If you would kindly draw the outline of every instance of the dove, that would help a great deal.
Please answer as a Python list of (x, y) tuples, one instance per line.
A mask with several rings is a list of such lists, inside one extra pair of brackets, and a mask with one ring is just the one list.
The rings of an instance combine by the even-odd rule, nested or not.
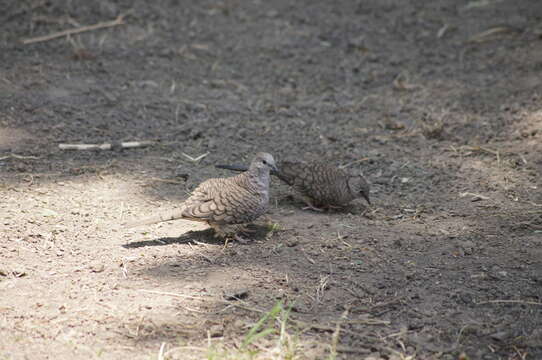
[[(362, 197), (370, 204), (370, 185), (361, 174), (352, 175), (344, 170), (322, 162), (282, 161), (277, 164), (278, 170), (273, 169), (270, 174), (276, 176), (285, 183), (293, 187), (296, 192), (300, 194), (302, 199), (310, 209), (320, 211), (324, 208), (332, 208), (343, 207), (350, 203), (354, 199)], [(214, 165), (218, 168), (236, 171), (247, 171), (247, 167), (242, 165)]]
[[(205, 181), (196, 187), (188, 198), (181, 204), (179, 209), (170, 212), (164, 213), (145, 219), (135, 221), (126, 225), (128, 228), (138, 226), (148, 225), (166, 221), (181, 219), (206, 223), (215, 230), (215, 236), (226, 238), (232, 233), (227, 230), (233, 228), (235, 233), (244, 229), (244, 225), (252, 222), (267, 211), (269, 200), (269, 180), (271, 171), (277, 171), (274, 159), (269, 153), (259, 152), (254, 158), (246, 171), (238, 175), (227, 178), (212, 178)], [(234, 234), (235, 238), (241, 241), (237, 234)]]

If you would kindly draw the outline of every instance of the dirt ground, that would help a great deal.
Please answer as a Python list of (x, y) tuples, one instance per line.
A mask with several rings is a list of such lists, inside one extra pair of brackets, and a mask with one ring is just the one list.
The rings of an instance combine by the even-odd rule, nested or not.
[[(11, 359), (481, 359), (542, 359), (542, 76), (542, 2), (535, 0), (455, 0), (153, 1), (24, 0), (0, 2), (0, 358)], [(215, 163), (246, 162), (262, 148), (278, 158), (319, 158), (361, 170), (371, 183), (372, 207), (357, 201), (343, 211), (320, 213), (304, 210), (287, 187), (273, 180), (270, 213), (254, 225), (258, 230), (248, 244), (219, 242), (204, 225), (181, 221), (125, 230), (119, 224), (176, 207), (201, 180), (230, 174), (214, 168)], [(60, 151), (58, 143), (100, 143), (152, 139), (158, 144), (144, 148), (89, 151)], [(126, 24), (23, 46), (20, 40), (115, 19), (121, 13)], [(267, 312), (269, 321), (258, 328), (257, 321)]]

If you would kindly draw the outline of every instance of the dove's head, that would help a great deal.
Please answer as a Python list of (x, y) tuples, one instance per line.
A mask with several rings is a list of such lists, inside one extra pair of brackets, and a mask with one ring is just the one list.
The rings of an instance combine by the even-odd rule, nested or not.
[(348, 185), (353, 194), (357, 197), (362, 197), (370, 204), (371, 204), (369, 195), (370, 191), (370, 186), (362, 174), (354, 175), (350, 177), (348, 181)]
[(250, 168), (253, 169), (258, 170), (262, 170), (277, 171), (277, 169), (274, 158), (271, 154), (263, 152), (258, 152), (260, 153), (257, 153), (251, 164)]

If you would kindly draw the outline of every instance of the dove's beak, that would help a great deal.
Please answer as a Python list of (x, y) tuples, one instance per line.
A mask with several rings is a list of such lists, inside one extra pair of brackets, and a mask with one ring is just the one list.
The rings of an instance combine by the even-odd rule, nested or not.
[(276, 165), (274, 164), (272, 165), (271, 166), (271, 173), (277, 174), (278, 173), (278, 169)]
[(364, 199), (366, 200), (369, 205), (371, 205), (371, 200), (370, 202), (369, 194), (364, 192), (361, 193), (361, 194)]

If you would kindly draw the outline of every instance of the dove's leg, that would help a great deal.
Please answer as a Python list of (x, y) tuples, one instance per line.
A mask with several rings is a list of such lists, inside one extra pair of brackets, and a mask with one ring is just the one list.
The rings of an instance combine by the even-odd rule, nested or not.
[(237, 234), (235, 234), (234, 237), (235, 240), (242, 244), (248, 244), (250, 241), (244, 238)]
[(344, 210), (345, 208), (345, 206), (333, 205), (328, 205), (327, 204), (326, 209), (331, 211), (332, 210)]
[(247, 226), (249, 225), (238, 225), (236, 231), (236, 232), (245, 233), (254, 233), (258, 231), (255, 229), (251, 229)]
[(320, 208), (319, 208), (314, 205), (312, 200), (310, 197), (304, 195), (300, 197), (302, 198), (301, 199), (307, 206), (308, 207), (304, 207), (303, 210), (310, 209), (315, 211), (322, 212), (325, 210)]
[(226, 232), (224, 228), (219, 225), (215, 223), (209, 223), (209, 225), (215, 232), (214, 237), (224, 238), (222, 239), (224, 239), (228, 237), (228, 233)]
[(246, 239), (237, 234), (238, 232), (245, 233), (250, 232), (254, 232), (255, 230), (246, 229), (246, 225), (237, 225), (221, 226), (217, 224), (213, 223), (208, 224), (214, 229), (215, 233), (214, 237), (219, 237), (226, 240), (226, 245), (229, 239), (233, 239), (237, 241), (242, 244), (246, 244), (250, 241)]
[(235, 231), (233, 236), (235, 240), (242, 244), (246, 244), (250, 242), (251, 241), (247, 239), (242, 237), (239, 233), (249, 235), (247, 234), (254, 233), (258, 230), (248, 228), (248, 225), (236, 225), (236, 231)]

